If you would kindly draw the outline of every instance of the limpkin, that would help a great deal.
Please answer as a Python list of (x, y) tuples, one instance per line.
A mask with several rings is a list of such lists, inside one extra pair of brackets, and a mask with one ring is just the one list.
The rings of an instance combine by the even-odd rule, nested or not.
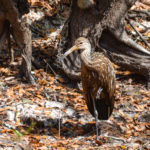
[(114, 70), (112, 64), (108, 58), (102, 53), (98, 52), (95, 52), (91, 53), (91, 45), (88, 39), (83, 37), (79, 37), (75, 42), (75, 45), (66, 52), (64, 54), (61, 58), (61, 60), (63, 59), (72, 52), (76, 50), (81, 50), (80, 59), (81, 57), (81, 77), (84, 95), (86, 102), (86, 103), (91, 114), (95, 117), (96, 121), (96, 125), (97, 133), (98, 135), (98, 119), (101, 120), (107, 120), (110, 116), (113, 110), (114, 104), (115, 84), (115, 75)]

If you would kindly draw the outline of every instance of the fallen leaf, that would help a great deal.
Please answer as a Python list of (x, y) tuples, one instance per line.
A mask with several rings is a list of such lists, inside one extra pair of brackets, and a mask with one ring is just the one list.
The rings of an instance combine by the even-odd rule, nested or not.
[(123, 146), (120, 147), (124, 150), (126, 149), (125, 145), (124, 144)]
[(50, 29), (47, 31), (54, 32), (57, 30), (55, 29)]
[(96, 143), (99, 145), (103, 145), (102, 141), (98, 140), (96, 140)]
[(134, 126), (134, 129), (139, 132), (141, 132), (145, 130), (146, 130), (146, 129), (145, 125), (137, 125), (139, 126)]
[(0, 131), (2, 132), (0, 133), (12, 132), (14, 131), (11, 129), (4, 129)]

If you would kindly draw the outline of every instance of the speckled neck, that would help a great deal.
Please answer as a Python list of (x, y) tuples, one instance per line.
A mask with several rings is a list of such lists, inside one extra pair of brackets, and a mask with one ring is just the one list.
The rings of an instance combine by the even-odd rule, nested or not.
[(91, 65), (92, 64), (91, 59), (91, 45), (90, 44), (86, 44), (85, 47), (86, 48), (82, 51), (81, 56), (81, 60), (82, 60), (84, 64), (89, 65)]

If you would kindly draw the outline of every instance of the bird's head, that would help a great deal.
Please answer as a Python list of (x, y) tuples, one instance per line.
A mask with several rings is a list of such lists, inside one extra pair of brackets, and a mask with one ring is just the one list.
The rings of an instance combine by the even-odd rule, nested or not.
[(79, 37), (75, 42), (75, 45), (73, 47), (75, 46), (77, 50), (79, 49), (80, 50), (84, 50), (91, 47), (91, 45), (88, 39), (83, 37)]
[(67, 51), (62, 55), (64, 56), (61, 56), (60, 60), (62, 60), (71, 53), (77, 50), (81, 50), (82, 51), (87, 50), (91, 50), (91, 45), (88, 39), (83, 37), (79, 37), (75, 42), (74, 46), (72, 47)]

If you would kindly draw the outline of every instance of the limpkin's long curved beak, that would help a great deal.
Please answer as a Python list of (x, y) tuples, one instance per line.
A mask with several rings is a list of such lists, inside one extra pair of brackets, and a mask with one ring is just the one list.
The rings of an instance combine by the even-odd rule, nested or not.
[(67, 51), (60, 57), (60, 61), (61, 61), (67, 56), (74, 51), (78, 50), (79, 48), (75, 45), (72, 47)]

